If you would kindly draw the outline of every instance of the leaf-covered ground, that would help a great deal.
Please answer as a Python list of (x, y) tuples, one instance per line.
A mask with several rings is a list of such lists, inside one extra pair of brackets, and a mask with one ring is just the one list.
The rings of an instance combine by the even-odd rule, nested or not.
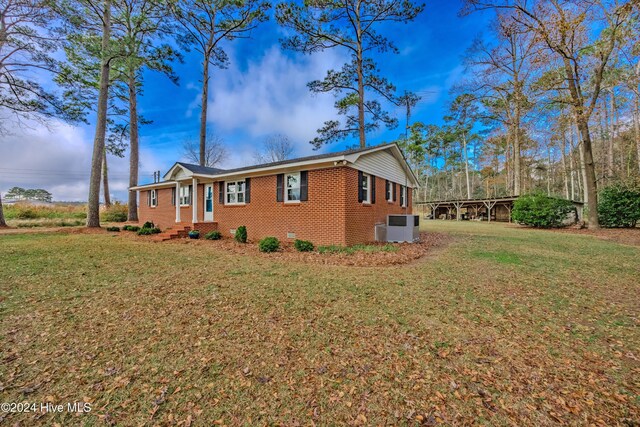
[(0, 413), (0, 425), (39, 425), (342, 425), (637, 425), (640, 421), (640, 248), (582, 235), (527, 230), (498, 224), (430, 222), (426, 229), (455, 235), (453, 242), (433, 255), (405, 266), (363, 267), (313, 265), (227, 252), (213, 246), (162, 244), (101, 234), (10, 234), (0, 236), (0, 402), (91, 402), (90, 414)]

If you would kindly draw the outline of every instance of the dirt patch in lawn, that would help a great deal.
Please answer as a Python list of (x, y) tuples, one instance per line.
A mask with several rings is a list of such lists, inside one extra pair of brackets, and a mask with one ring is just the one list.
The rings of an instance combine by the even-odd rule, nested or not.
[(259, 251), (257, 242), (250, 242), (242, 244), (228, 238), (215, 241), (203, 240), (183, 239), (168, 241), (163, 244), (187, 244), (220, 249), (236, 254), (257, 256), (277, 261), (310, 263), (328, 265), (362, 266), (362, 267), (399, 265), (413, 262), (433, 253), (449, 244), (453, 238), (446, 234), (429, 232), (420, 234), (420, 241), (416, 243), (375, 243), (348, 248), (334, 247), (315, 248), (312, 252), (298, 252), (292, 243), (281, 243), (281, 249), (273, 253), (263, 253)]

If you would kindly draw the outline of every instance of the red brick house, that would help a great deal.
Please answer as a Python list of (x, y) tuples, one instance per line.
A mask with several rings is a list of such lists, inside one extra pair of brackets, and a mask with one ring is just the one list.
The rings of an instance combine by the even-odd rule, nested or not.
[(308, 240), (317, 245), (349, 245), (374, 241), (375, 224), (385, 223), (387, 214), (410, 214), (412, 209), (412, 188), (417, 187), (417, 180), (396, 143), (227, 170), (205, 167), (178, 162), (163, 176), (164, 181), (130, 188), (139, 192), (139, 218), (141, 222), (152, 221), (160, 228), (184, 229), (188, 227), (204, 233), (217, 230), (230, 237), (238, 226), (246, 225), (250, 241), (268, 236), (274, 236), (283, 241), (298, 239)]

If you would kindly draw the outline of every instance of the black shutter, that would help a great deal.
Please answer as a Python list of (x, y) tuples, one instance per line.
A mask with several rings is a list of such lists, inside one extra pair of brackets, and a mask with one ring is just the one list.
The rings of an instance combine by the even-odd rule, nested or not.
[(156, 205), (155, 204), (156, 208), (159, 204), (159, 190), (155, 190), (156, 196), (156, 201), (155, 199)]
[(147, 206), (151, 207), (151, 190), (150, 190), (148, 191), (147, 192)]
[(390, 198), (390, 184), (389, 180), (385, 180), (385, 201), (388, 201)]
[(174, 186), (172, 189), (172, 205), (175, 206), (176, 204), (176, 189)]
[(277, 177), (276, 199), (277, 202), (283, 202), (284, 198), (284, 174), (278, 174)]
[(245, 181), (245, 203), (250, 203), (251, 194), (250, 189), (251, 191), (250, 182), (251, 184), (251, 180), (250, 178), (246, 178)]
[(363, 173), (362, 171), (358, 171), (358, 201), (359, 203), (363, 202), (364, 199), (363, 194), (363, 188), (362, 183), (363, 177)]
[(193, 185), (189, 185), (189, 199), (188, 204), (191, 205), (192, 205), (193, 197)]
[(376, 201), (376, 177), (372, 175), (370, 175), (371, 198), (371, 202), (373, 205)]
[(397, 185), (396, 183), (392, 183), (393, 189), (393, 201), (395, 202), (397, 199)]
[(401, 185), (400, 188), (400, 205), (403, 206), (404, 206), (405, 202), (404, 191), (404, 186)]
[(301, 171), (300, 175), (301, 179), (300, 188), (300, 200), (303, 201), (307, 201), (308, 199), (308, 171)]
[(219, 182), (219, 204), (223, 205), (225, 200), (224, 187), (224, 182)]

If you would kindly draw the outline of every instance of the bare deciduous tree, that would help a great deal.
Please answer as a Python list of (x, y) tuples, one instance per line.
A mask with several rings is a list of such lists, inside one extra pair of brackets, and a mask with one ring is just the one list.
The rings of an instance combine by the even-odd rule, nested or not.
[[(565, 2), (557, 0), (544, 1), (510, 0), (466, 0), (473, 9), (493, 9), (506, 12), (513, 23), (522, 29), (531, 32), (561, 61), (564, 73), (564, 83), (570, 96), (570, 102), (580, 135), (587, 194), (589, 228), (599, 228), (597, 205), (597, 183), (592, 145), (592, 139), (589, 121), (597, 104), (601, 91), (604, 73), (612, 53), (620, 43), (620, 31), (631, 15), (633, 2), (619, 4), (615, 2), (609, 3), (599, 2), (596, 6), (592, 1), (580, 0)], [(588, 85), (590, 90), (585, 90)]]
[(183, 143), (183, 156), (186, 160), (195, 164), (201, 164), (201, 159), (204, 159), (204, 166), (209, 167), (215, 167), (227, 158), (228, 153), (223, 139), (219, 136), (210, 132), (206, 136), (205, 144), (204, 157), (202, 157), (200, 149), (201, 147), (199, 141), (189, 140), (185, 140)]
[(265, 139), (262, 150), (255, 153), (254, 157), (255, 161), (259, 164), (282, 161), (285, 160), (290, 159), (294, 152), (294, 146), (286, 135), (280, 134), (274, 134)]

